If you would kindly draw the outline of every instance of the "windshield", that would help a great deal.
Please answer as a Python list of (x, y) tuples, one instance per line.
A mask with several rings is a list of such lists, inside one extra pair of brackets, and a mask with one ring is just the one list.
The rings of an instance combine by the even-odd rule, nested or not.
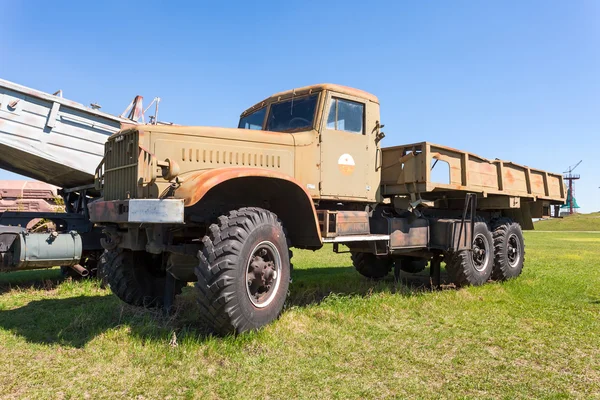
[(256, 130), (262, 130), (263, 123), (266, 113), (266, 107), (261, 108), (263, 109), (258, 110), (253, 113), (241, 118), (239, 123), (238, 128)]
[(318, 94), (308, 96), (295, 98), (277, 103), (271, 105), (269, 115), (267, 121), (267, 125), (266, 130), (279, 132), (306, 129), (312, 129), (318, 97)]

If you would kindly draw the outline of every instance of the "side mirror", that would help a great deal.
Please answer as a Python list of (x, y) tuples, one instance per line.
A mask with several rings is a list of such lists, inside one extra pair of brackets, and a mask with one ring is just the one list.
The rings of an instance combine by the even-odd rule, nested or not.
[(375, 127), (372, 132), (373, 133), (375, 133), (375, 142), (376, 144), (380, 142), (385, 136), (385, 133), (380, 130), (385, 126), (384, 124), (380, 124), (380, 123), (377, 119)]

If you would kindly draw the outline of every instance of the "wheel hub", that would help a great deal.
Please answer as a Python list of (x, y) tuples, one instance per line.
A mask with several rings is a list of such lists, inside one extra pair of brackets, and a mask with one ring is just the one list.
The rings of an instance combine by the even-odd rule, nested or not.
[(280, 282), (281, 268), (281, 260), (279, 252), (272, 242), (261, 242), (255, 247), (249, 260), (246, 275), (247, 293), (249, 298), (253, 305), (259, 308), (265, 307), (269, 305), (275, 296)]
[(511, 234), (508, 239), (507, 248), (507, 254), (508, 262), (509, 266), (513, 268), (517, 266), (520, 260), (520, 244), (519, 240), (515, 234)]
[(473, 262), (475, 269), (479, 271), (483, 271), (486, 267), (488, 261), (489, 255), (489, 245), (485, 237), (481, 234), (477, 234), (473, 241), (473, 247), (472, 252)]

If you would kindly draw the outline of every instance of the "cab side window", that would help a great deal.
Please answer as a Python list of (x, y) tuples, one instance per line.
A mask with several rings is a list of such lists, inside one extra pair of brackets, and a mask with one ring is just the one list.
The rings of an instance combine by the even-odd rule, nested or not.
[(364, 110), (364, 104), (343, 99), (333, 98), (331, 100), (327, 123), (327, 129), (331, 129), (355, 133), (362, 134), (363, 132)]

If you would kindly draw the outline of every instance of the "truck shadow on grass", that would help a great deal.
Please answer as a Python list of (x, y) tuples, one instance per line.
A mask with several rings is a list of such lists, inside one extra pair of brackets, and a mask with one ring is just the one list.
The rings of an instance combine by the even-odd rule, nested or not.
[(110, 328), (118, 325), (118, 316), (115, 311), (119, 308), (118, 300), (111, 296), (81, 296), (57, 299), (51, 298), (31, 301), (23, 307), (0, 311), (0, 327), (15, 334), (23, 337), (29, 342), (44, 344), (58, 344), (71, 347), (81, 347), (98, 335)]
[[(198, 321), (194, 287), (188, 286), (177, 300), (175, 313), (171, 316), (165, 316), (159, 310), (144, 310), (126, 305), (112, 295), (79, 296), (59, 299), (53, 298), (34, 300), (21, 307), (0, 311), (0, 328), (4, 329), (24, 338), (29, 342), (43, 344), (58, 344), (62, 346), (80, 348), (106, 332), (126, 328), (126, 335), (131, 335), (145, 341), (155, 341), (168, 345), (174, 331), (180, 340), (186, 337), (203, 338), (210, 336), (210, 332)], [(417, 275), (403, 274), (400, 282), (396, 283), (391, 275), (380, 281), (373, 281), (358, 275), (353, 267), (336, 267), (294, 271), (286, 307), (303, 307), (319, 303), (332, 294), (339, 296), (361, 296), (366, 297), (380, 292), (395, 293), (402, 296), (410, 296), (419, 292), (430, 291), (428, 269)], [(114, 335), (123, 335), (121, 331)]]
[(11, 291), (17, 288), (26, 290), (30, 289), (45, 290), (50, 290), (54, 288), (64, 280), (64, 279), (58, 270), (54, 269), (50, 269), (48, 270), (41, 270), (21, 271), (4, 273), (0, 275), (0, 295)]
[[(397, 283), (392, 274), (381, 280), (372, 280), (359, 275), (353, 267), (334, 267), (328, 268), (301, 269), (293, 272), (293, 281), (290, 287), (290, 294), (286, 303), (289, 306), (305, 306), (319, 303), (332, 294), (344, 296), (366, 296), (380, 292), (388, 292), (403, 296), (410, 296), (420, 292), (431, 290), (431, 283), (428, 268), (417, 274), (400, 273), (399, 281)], [(442, 285), (448, 285), (448, 276), (442, 269), (441, 280)]]

